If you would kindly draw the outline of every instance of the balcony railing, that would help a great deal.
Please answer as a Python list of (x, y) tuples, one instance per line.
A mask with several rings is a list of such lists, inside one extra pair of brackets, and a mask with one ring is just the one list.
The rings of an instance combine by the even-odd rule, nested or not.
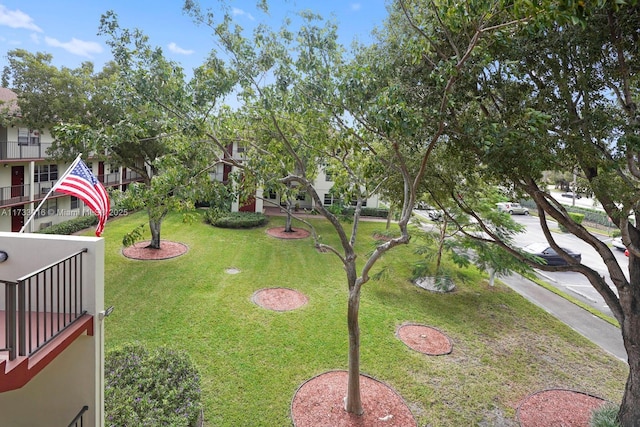
[(84, 425), (84, 414), (89, 408), (85, 405), (71, 422), (68, 427), (83, 427)]
[(15, 204), (19, 204), (23, 202), (29, 202), (29, 185), (20, 185), (18, 186), (14, 186), (0, 187), (0, 206)]
[(120, 174), (116, 172), (114, 173), (113, 173), (97, 175), (97, 179), (106, 186), (112, 185), (116, 185), (120, 183), (119, 175)]
[(0, 160), (29, 159), (42, 159), (48, 157), (47, 151), (53, 144), (49, 142), (42, 142), (35, 144), (20, 143), (16, 141), (0, 141)]
[(82, 254), (88, 250), (84, 249), (78, 252), (15, 281), (0, 280), (0, 286), (4, 286), (5, 298), (5, 311), (0, 313), (5, 325), (5, 343), (0, 343), (0, 350), (9, 352), (9, 360), (13, 360), (18, 356), (31, 356), (86, 313), (83, 303), (82, 286)]

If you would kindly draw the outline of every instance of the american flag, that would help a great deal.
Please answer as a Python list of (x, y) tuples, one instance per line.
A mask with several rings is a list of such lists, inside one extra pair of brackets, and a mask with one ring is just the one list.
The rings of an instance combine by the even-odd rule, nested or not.
[(79, 157), (75, 166), (58, 181), (53, 188), (55, 191), (74, 196), (82, 200), (98, 217), (98, 224), (95, 232), (96, 236), (100, 237), (109, 214), (110, 210), (110, 200), (105, 188), (81, 159)]

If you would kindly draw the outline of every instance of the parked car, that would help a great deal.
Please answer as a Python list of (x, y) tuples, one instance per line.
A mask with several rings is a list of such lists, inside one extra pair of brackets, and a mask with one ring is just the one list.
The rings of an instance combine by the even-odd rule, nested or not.
[[(570, 198), (574, 198), (574, 193), (562, 193), (561, 196), (564, 197)], [(575, 198), (577, 199), (579, 199), (583, 196), (579, 195), (581, 194), (575, 193)]]
[(497, 203), (497, 208), (499, 212), (507, 212), (512, 215), (515, 214), (529, 215), (529, 210), (518, 203), (510, 202), (504, 202), (502, 203)]
[[(544, 242), (533, 243), (521, 248), (525, 251), (536, 256), (541, 258), (546, 261), (546, 264), (550, 266), (559, 266), (568, 264), (548, 243)], [(566, 248), (561, 248), (580, 263), (581, 260), (581, 254)]]
[(626, 247), (622, 241), (622, 239), (621, 237), (617, 237), (612, 239), (612, 246), (620, 250), (626, 250)]
[(440, 221), (445, 213), (441, 210), (433, 207), (428, 207), (427, 210), (427, 214), (431, 220), (436, 221)]

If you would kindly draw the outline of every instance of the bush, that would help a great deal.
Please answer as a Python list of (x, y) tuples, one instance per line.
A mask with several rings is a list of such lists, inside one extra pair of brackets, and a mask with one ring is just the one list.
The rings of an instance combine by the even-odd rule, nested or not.
[[(362, 207), (360, 212), (361, 217), (367, 217), (388, 218), (389, 210), (385, 208), (372, 208)], [(343, 213), (346, 215), (350, 215), (352, 216), (355, 211), (355, 207), (351, 207), (344, 209)]]
[(35, 233), (47, 234), (70, 235), (77, 232), (96, 225), (98, 221), (97, 216), (93, 215), (86, 215), (84, 216), (79, 216), (70, 220), (54, 225), (38, 231)]
[[(585, 215), (581, 213), (569, 212), (568, 213), (569, 216), (575, 223), (580, 224), (582, 223), (585, 217)], [(558, 224), (561, 231), (565, 232), (569, 231), (562, 224)]]
[(161, 347), (150, 351), (140, 343), (125, 345), (109, 352), (105, 357), (105, 418), (107, 426), (156, 426), (191, 427), (196, 425), (201, 409), (201, 395), (199, 374), (186, 353)]
[(208, 209), (205, 213), (204, 217), (206, 222), (214, 226), (222, 228), (232, 228), (236, 229), (245, 228), (251, 228), (261, 226), (267, 223), (268, 218), (264, 214), (255, 212), (225, 212), (215, 209)]
[(619, 409), (616, 405), (612, 404), (606, 404), (600, 408), (593, 411), (592, 416), (590, 422), (590, 427), (621, 427), (617, 420), (618, 410)]

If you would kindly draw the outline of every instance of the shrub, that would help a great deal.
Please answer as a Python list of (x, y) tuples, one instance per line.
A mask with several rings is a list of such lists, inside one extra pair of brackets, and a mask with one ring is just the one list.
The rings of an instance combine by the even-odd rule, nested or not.
[(268, 218), (264, 214), (255, 212), (225, 212), (215, 209), (210, 209), (205, 212), (205, 221), (214, 226), (222, 228), (232, 228), (236, 229), (243, 228), (251, 228), (261, 226), (267, 223)]
[(105, 423), (110, 426), (156, 426), (191, 427), (196, 425), (201, 409), (201, 395), (199, 374), (186, 353), (162, 347), (150, 351), (140, 343), (125, 345), (109, 352), (105, 357)]
[[(385, 208), (372, 208), (362, 207), (360, 212), (361, 217), (368, 217), (387, 218), (388, 214), (389, 214), (389, 210)], [(349, 207), (343, 210), (343, 214), (352, 216), (355, 210), (355, 207)]]
[(594, 410), (590, 421), (590, 427), (621, 427), (617, 420), (618, 411), (618, 407), (613, 404), (606, 404), (598, 409)]
[[(581, 213), (569, 212), (568, 213), (569, 216), (575, 223), (580, 224), (582, 223), (585, 217), (585, 215)], [(569, 231), (562, 224), (558, 224), (561, 231), (565, 232)]]
[(93, 215), (85, 215), (83, 216), (79, 216), (70, 220), (54, 225), (38, 231), (35, 233), (48, 234), (69, 235), (90, 227), (96, 225), (98, 221), (97, 216)]

